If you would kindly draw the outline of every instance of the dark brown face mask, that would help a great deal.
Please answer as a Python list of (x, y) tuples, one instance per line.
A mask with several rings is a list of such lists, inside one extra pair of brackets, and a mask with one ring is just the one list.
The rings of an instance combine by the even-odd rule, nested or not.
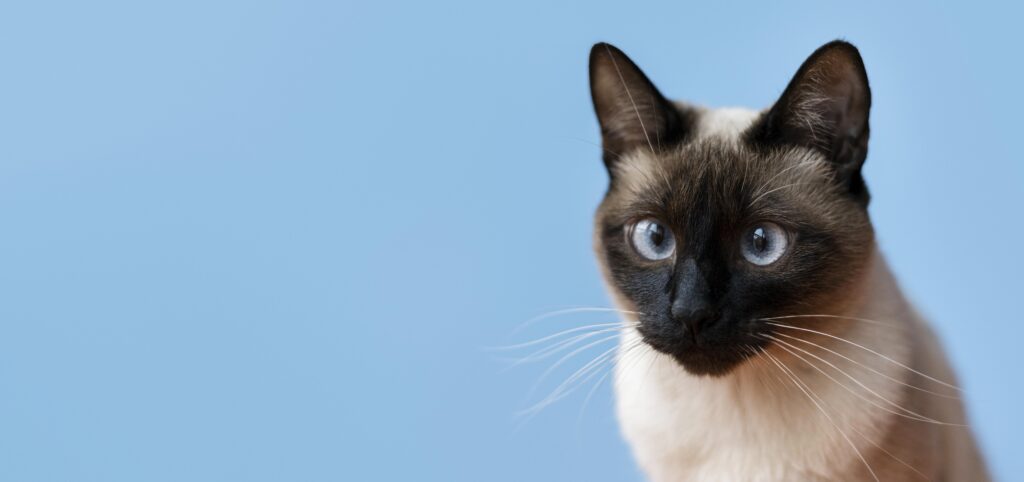
[(866, 210), (869, 197), (860, 172), (867, 150), (870, 92), (861, 59), (854, 46), (836, 41), (817, 50), (801, 67), (778, 101), (769, 110), (752, 116), (742, 132), (718, 135), (701, 131), (705, 110), (668, 102), (634, 63), (611, 45), (599, 44), (592, 49), (590, 68), (593, 101), (601, 128), (610, 185), (596, 217), (598, 255), (614, 290), (640, 314), (638, 330), (650, 346), (673, 357), (694, 374), (723, 375), (764, 343), (765, 317), (789, 315), (836, 303), (859, 277), (873, 247), (873, 234)]

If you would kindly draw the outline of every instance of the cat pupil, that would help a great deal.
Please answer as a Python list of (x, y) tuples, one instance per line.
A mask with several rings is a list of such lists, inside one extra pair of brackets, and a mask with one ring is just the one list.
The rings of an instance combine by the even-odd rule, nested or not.
[(654, 246), (660, 247), (663, 244), (665, 237), (664, 227), (659, 224), (652, 224), (649, 229), (649, 233), (650, 239)]
[(753, 246), (757, 252), (764, 252), (767, 247), (767, 240), (764, 229), (758, 226), (753, 232)]

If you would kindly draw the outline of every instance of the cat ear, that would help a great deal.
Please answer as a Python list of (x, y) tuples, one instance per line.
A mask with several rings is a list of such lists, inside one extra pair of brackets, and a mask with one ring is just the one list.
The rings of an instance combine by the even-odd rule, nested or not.
[(591, 93), (596, 114), (601, 128), (605, 163), (610, 168), (617, 158), (636, 148), (653, 149), (673, 143), (681, 138), (680, 115), (677, 108), (667, 101), (640, 69), (619, 49), (607, 43), (597, 43), (591, 49), (589, 65)]
[(754, 130), (754, 138), (766, 144), (792, 144), (818, 149), (833, 164), (836, 180), (866, 206), (869, 196), (860, 171), (867, 154), (869, 132), (868, 120), (871, 101), (871, 95), (865, 68), (859, 52), (852, 44), (837, 40), (820, 47), (805, 61), (787, 87), (781, 97), (766, 114), (759, 129)]

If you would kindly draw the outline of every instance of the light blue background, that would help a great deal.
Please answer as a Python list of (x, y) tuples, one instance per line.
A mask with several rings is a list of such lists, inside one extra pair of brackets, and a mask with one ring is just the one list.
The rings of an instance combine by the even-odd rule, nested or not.
[[(802, 60), (818, 45), (839, 36), (857, 43), (865, 57), (874, 93), (871, 151), (866, 169), (880, 241), (911, 297), (934, 320), (962, 377), (975, 426), (997, 474), (1007, 481), (1021, 477), (1021, 374), (1024, 170), (1019, 154), (1024, 77), (1021, 65), (1020, 11), (988, 4), (943, 8), (901, 2), (808, 4), (641, 4), (623, 1), (556, 4), (544, 1), (391, 3), (215, 2), (17, 2), (0, 10), (0, 481), (427, 480), (437, 481), (640, 480), (614, 422), (607, 383), (599, 388), (584, 413), (583, 390), (518, 427), (514, 413), (537, 399), (526, 396), (545, 365), (508, 369), (484, 348), (613, 317), (597, 314), (559, 317), (513, 334), (514, 327), (537, 314), (572, 306), (608, 306), (590, 249), (590, 218), (606, 184), (587, 88), (586, 56), (593, 41), (612, 41), (631, 55), (669, 96), (714, 105), (766, 106), (774, 100)], [(558, 372), (542, 391), (569, 374)]]

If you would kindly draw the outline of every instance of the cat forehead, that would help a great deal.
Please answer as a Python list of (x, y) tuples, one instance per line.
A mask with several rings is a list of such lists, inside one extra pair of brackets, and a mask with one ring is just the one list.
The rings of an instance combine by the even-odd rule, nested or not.
[(734, 186), (739, 189), (753, 189), (758, 186), (768, 187), (774, 185), (798, 183), (806, 184), (817, 183), (827, 184), (830, 175), (827, 163), (821, 155), (808, 149), (797, 147), (763, 149), (747, 145), (741, 142), (726, 142), (718, 138), (698, 139), (681, 146), (661, 152), (653, 152), (647, 149), (639, 149), (623, 156), (614, 167), (613, 188), (639, 194), (660, 191), (678, 192), (693, 184), (725, 186)]
[(761, 112), (751, 109), (739, 107), (732, 107), (712, 109), (695, 107), (678, 102), (676, 107), (683, 111), (692, 112), (693, 125), (692, 129), (697, 139), (711, 139), (716, 138), (726, 142), (739, 142), (743, 133), (759, 118)]
[[(675, 101), (674, 105), (687, 121), (681, 128), (689, 133), (688, 141), (672, 149), (637, 149), (623, 154), (615, 167), (615, 178), (631, 189), (650, 189), (656, 186), (651, 182), (659, 178), (664, 179), (680, 170), (688, 170), (691, 174), (721, 171), (726, 175), (729, 168), (739, 168), (744, 159), (757, 154), (744, 143), (744, 134), (760, 117), (762, 113), (756, 110), (738, 107), (718, 108), (706, 108)], [(651, 147), (661, 143), (653, 142)]]
[(730, 193), (757, 196), (758, 192), (790, 186), (796, 187), (792, 191), (818, 190), (828, 185), (828, 169), (826, 159), (819, 153), (808, 148), (793, 146), (768, 148), (751, 144), (745, 133), (761, 118), (762, 112), (744, 108), (728, 108), (708, 109), (677, 103), (677, 108), (686, 113), (690, 123), (686, 128), (691, 133), (687, 141), (673, 148), (657, 150), (640, 148), (626, 154), (614, 166), (614, 183), (618, 191), (627, 197), (624, 201), (647, 201), (670, 198), (684, 201), (688, 194), (706, 194), (709, 190), (726, 190)]

